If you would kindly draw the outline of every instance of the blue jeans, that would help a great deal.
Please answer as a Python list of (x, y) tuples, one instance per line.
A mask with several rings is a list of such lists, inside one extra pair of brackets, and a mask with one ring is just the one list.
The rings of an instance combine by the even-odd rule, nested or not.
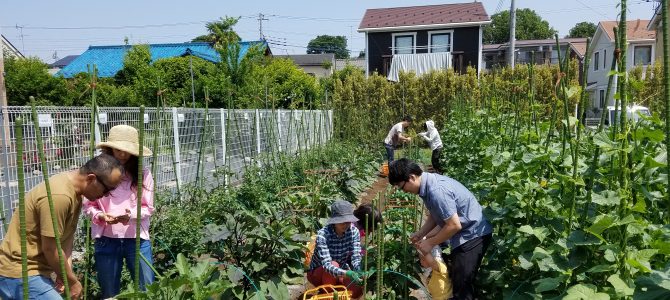
[[(95, 239), (95, 266), (97, 273), (97, 277), (101, 290), (103, 299), (114, 297), (120, 293), (120, 285), (121, 273), (124, 259), (130, 274), (134, 279), (135, 273), (135, 238), (110, 238), (105, 236)], [(150, 266), (140, 256), (140, 289), (145, 291), (145, 286), (151, 284), (154, 280), (154, 274)], [(140, 252), (152, 265), (152, 254), (150, 241), (142, 239), (140, 245)]]
[[(29, 284), (29, 299), (61, 300), (63, 299), (53, 287), (53, 283), (51, 279), (44, 276), (37, 275), (35, 276), (29, 276), (28, 280)], [(0, 299), (15, 300), (23, 300), (23, 282), (22, 278), (11, 278), (0, 276)]]
[(395, 147), (391, 145), (384, 143), (385, 148), (386, 150), (388, 162), (390, 164), (394, 159), (394, 153)]

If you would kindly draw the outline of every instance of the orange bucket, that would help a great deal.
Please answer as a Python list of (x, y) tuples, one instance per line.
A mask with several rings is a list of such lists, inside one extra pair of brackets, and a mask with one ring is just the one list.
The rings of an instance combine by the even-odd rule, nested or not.
[(381, 166), (380, 175), (383, 177), (387, 177), (389, 173), (388, 163), (386, 162)]

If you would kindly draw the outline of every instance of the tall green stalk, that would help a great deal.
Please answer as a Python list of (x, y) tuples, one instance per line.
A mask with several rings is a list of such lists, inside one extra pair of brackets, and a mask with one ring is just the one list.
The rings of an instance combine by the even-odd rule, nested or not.
[[(573, 181), (572, 186), (573, 188), (571, 198), (571, 203), (568, 220), (569, 227), (572, 227), (572, 220), (576, 207), (576, 203), (577, 187), (576, 182), (578, 173), (579, 149), (581, 134), (581, 124), (579, 120), (583, 120), (582, 116), (588, 95), (586, 91), (585, 92), (588, 80), (587, 71), (584, 71), (582, 77), (582, 88), (578, 105), (577, 116), (578, 121), (576, 123), (576, 137), (573, 146), (572, 157), (573, 161), (572, 172), (572, 177)], [(590, 38), (587, 38), (583, 70), (587, 70), (589, 67), (589, 62)]]
[(145, 132), (144, 127), (144, 115), (145, 109), (144, 104), (140, 106), (139, 137), (138, 171), (136, 192), (137, 196), (136, 197), (137, 201), (136, 208), (136, 226), (135, 249), (134, 284), (136, 292), (140, 290), (140, 245), (141, 241), (140, 237), (141, 227), (141, 206), (143, 190), (143, 182), (144, 172), (143, 167), (144, 155), (144, 136)]
[[(90, 88), (91, 88), (91, 108), (90, 139), (89, 155), (91, 159), (95, 156), (95, 134), (96, 122), (98, 119), (98, 110), (96, 98), (96, 93), (97, 69), (95, 63), (92, 68)], [(86, 218), (84, 220), (84, 225), (86, 237), (85, 244), (85, 259), (86, 263), (85, 270), (83, 292), (83, 296), (84, 300), (88, 299), (89, 277), (91, 266), (91, 252), (93, 251), (90, 224), (90, 219)]]
[[(670, 157), (670, 75), (669, 48), (670, 46), (668, 40), (669, 33), (668, 26), (668, 19), (667, 0), (662, 0), (662, 28), (663, 36), (662, 40), (663, 46), (663, 77), (665, 112), (665, 133), (666, 157)], [(666, 193), (667, 210), (666, 213), (666, 223), (670, 223), (670, 193)], [(666, 188), (670, 191), (670, 175), (667, 179)], [(670, 164), (666, 165), (667, 170), (666, 173), (670, 174)]]
[[(585, 222), (592, 202), (592, 192), (595, 181), (595, 175), (597, 170), (599, 157), (601, 150), (599, 146), (595, 145), (595, 147), (590, 165), (590, 170), (586, 183), (586, 189), (587, 193), (586, 198), (586, 203), (583, 212), (581, 222)], [(609, 112), (607, 108), (607, 103), (605, 103), (605, 108), (603, 106), (598, 127), (596, 133), (601, 133), (604, 129), (604, 125), (606, 117)], [(608, 81), (605, 99), (607, 102), (611, 94), (614, 76), (615, 75), (610, 75)], [(612, 59), (610, 73), (617, 70), (617, 56), (612, 54)], [(618, 45), (619, 39), (618, 34), (618, 30), (615, 26), (614, 30), (615, 40), (615, 45)]]
[(23, 138), (23, 122), (21, 118), (16, 118), (14, 126), (15, 128), (17, 168), (18, 182), (19, 217), (20, 223), (21, 248), (22, 274), (23, 300), (29, 299), (29, 285), (27, 251), (27, 237), (26, 222), (25, 199), (25, 181), (23, 155), (24, 151)]
[(41, 164), (41, 171), (42, 173), (48, 200), (50, 211), (50, 216), (52, 220), (52, 223), (59, 261), (61, 273), (65, 291), (65, 295), (68, 300), (71, 298), (69, 283), (65, 266), (65, 261), (66, 259), (63, 250), (60, 237), (59, 226), (52, 195), (45, 155), (44, 150), (44, 146), (35, 103), (35, 99), (31, 95), (30, 99), (32, 111), (32, 118), (37, 141), (38, 154)]

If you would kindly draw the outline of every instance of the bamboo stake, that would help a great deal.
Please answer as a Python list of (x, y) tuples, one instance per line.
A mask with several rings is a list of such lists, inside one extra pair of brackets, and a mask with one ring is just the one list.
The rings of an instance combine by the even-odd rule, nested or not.
[(143, 170), (144, 136), (145, 131), (144, 128), (144, 114), (145, 108), (143, 104), (140, 107), (139, 136), (139, 143), (138, 166), (137, 194), (136, 217), (136, 226), (135, 249), (135, 262), (134, 283), (136, 292), (140, 290), (140, 245), (141, 241), (140, 237), (141, 227), (141, 207), (143, 188), (143, 180), (144, 174)]
[(23, 122), (21, 118), (17, 118), (14, 125), (15, 129), (17, 166), (18, 184), (19, 217), (20, 223), (21, 247), (22, 273), (23, 300), (29, 300), (29, 285), (27, 253), (27, 232), (26, 227), (25, 194), (25, 185), (24, 168), (23, 155), (24, 151), (23, 138)]
[(68, 300), (71, 299), (70, 289), (65, 266), (65, 257), (60, 239), (61, 235), (59, 231), (59, 226), (52, 195), (45, 155), (44, 150), (44, 146), (42, 136), (35, 104), (35, 99), (31, 95), (30, 99), (32, 110), (32, 117), (37, 141), (38, 153), (41, 164), (41, 168), (50, 210), (50, 216), (52, 220), (52, 226), (58, 254), (61, 273), (65, 291), (65, 295)]
[[(662, 14), (663, 50), (663, 79), (665, 110), (665, 133), (666, 157), (670, 157), (670, 70), (669, 53), (670, 46), (667, 38), (669, 33), (668, 24), (668, 12), (667, 8), (668, 0), (662, 0)], [(666, 210), (666, 223), (670, 223), (670, 193), (666, 193), (666, 203), (667, 201)], [(670, 176), (667, 177), (666, 189), (670, 190)], [(670, 164), (667, 164), (666, 174), (670, 174)]]

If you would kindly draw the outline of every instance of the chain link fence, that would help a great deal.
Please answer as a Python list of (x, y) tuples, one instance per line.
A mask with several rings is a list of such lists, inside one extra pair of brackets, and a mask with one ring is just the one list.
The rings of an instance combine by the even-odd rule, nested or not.
[(2, 165), (0, 180), (1, 213), (0, 218), (0, 237), (4, 236), (5, 231), (18, 200), (18, 185), (16, 147), (14, 133), (14, 121), (19, 117), (24, 120), (24, 152), (23, 156), (26, 192), (43, 180), (34, 131), (40, 130), (43, 138), (49, 176), (65, 171), (77, 169), (89, 159), (92, 151), (90, 142), (92, 134), (96, 143), (106, 140), (110, 129), (114, 126), (124, 124), (139, 128), (141, 118), (145, 131), (144, 145), (156, 152), (155, 166), (150, 158), (145, 158), (145, 166), (153, 168), (155, 184), (158, 190), (175, 192), (179, 188), (197, 183), (206, 189), (225, 184), (238, 184), (242, 178), (246, 166), (256, 163), (265, 155), (274, 155), (280, 152), (294, 154), (327, 142), (332, 137), (333, 111), (311, 110), (247, 110), (168, 108), (164, 109), (146, 108), (142, 117), (138, 107), (109, 108), (100, 107), (92, 131), (91, 127), (92, 109), (85, 107), (37, 107), (39, 128), (34, 127), (30, 107), (6, 107), (6, 113), (0, 114), (5, 128), (0, 132), (1, 144), (0, 161)]

